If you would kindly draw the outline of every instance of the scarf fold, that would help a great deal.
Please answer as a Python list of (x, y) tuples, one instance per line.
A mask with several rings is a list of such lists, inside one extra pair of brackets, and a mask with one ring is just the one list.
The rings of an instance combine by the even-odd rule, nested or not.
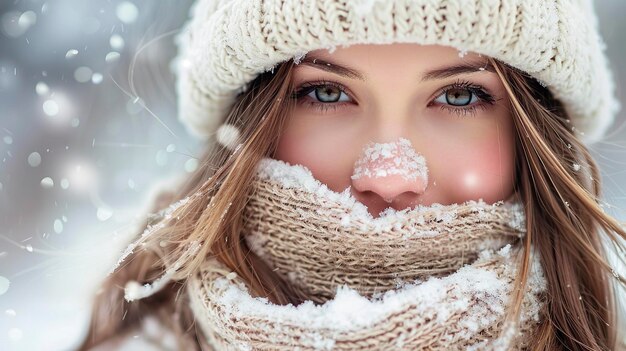
[(524, 216), (522, 207), (515, 199), (488, 204), (482, 201), (469, 201), (462, 204), (421, 206), (401, 211), (388, 209), (378, 218), (372, 218), (366, 207), (351, 196), (348, 189), (342, 193), (334, 192), (316, 180), (306, 168), (264, 158), (260, 164), (244, 214), (244, 238), (250, 249), (280, 276), (304, 294), (308, 300), (298, 306), (273, 304), (264, 298), (253, 298), (242, 279), (215, 260), (209, 260), (188, 282), (191, 308), (209, 343), (219, 350), (379, 350), (400, 349), (457, 350), (525, 350), (534, 329), (541, 319), (546, 284), (538, 258), (532, 254), (530, 274), (518, 323), (503, 330), (503, 324), (522, 252), (519, 239), (524, 235)]

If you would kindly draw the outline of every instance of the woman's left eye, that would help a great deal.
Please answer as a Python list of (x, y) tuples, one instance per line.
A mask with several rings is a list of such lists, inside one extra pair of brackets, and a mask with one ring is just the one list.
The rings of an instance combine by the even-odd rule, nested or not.
[(442, 89), (436, 99), (433, 100), (431, 104), (436, 103), (440, 105), (441, 109), (458, 116), (475, 115), (478, 109), (485, 109), (489, 105), (493, 105), (496, 101), (493, 96), (486, 91), (483, 87), (467, 82), (457, 82)]
[(465, 88), (451, 88), (447, 90), (436, 99), (433, 101), (439, 103), (446, 104), (457, 107), (466, 106), (476, 102), (479, 100), (477, 95), (469, 89)]

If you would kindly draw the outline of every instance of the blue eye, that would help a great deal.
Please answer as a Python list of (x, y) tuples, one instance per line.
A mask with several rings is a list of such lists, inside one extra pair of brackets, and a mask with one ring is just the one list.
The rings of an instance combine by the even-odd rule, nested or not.
[(298, 90), (293, 93), (292, 97), (306, 106), (314, 108), (322, 112), (334, 111), (340, 108), (347, 103), (350, 103), (351, 99), (346, 92), (347, 89), (341, 85), (337, 83), (326, 81), (304, 83)]
[(489, 105), (494, 105), (496, 101), (493, 96), (486, 92), (485, 89), (478, 85), (474, 85), (469, 82), (457, 82), (442, 89), (436, 99), (431, 102), (436, 103), (440, 105), (441, 109), (458, 116), (475, 115), (478, 109), (484, 109)]
[[(319, 101), (328, 103), (335, 102), (348, 101), (350, 100), (345, 92), (339, 87), (331, 85), (318, 85), (312, 87), (312, 91), (306, 95), (312, 98), (315, 98)], [(341, 99), (343, 94), (346, 99)]]
[[(306, 83), (292, 95), (296, 99), (300, 99), (306, 96), (318, 101), (326, 103), (340, 102), (351, 101), (345, 91), (346, 90), (343, 86), (330, 82), (316, 82), (312, 83)], [(347, 99), (341, 99), (342, 95)]]
[(434, 101), (439, 103), (446, 104), (454, 106), (466, 106), (479, 101), (478, 96), (474, 92), (469, 89), (465, 88), (451, 88), (447, 90), (436, 99)]

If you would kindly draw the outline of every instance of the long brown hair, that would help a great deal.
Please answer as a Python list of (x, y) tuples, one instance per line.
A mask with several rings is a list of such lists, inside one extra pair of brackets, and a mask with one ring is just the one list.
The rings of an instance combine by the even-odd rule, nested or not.
[[(241, 132), (240, 143), (234, 152), (214, 142), (210, 143), (198, 169), (176, 192), (164, 193), (152, 210), (158, 211), (182, 199), (190, 199), (163, 220), (165, 224), (148, 236), (142, 236), (143, 245), (103, 282), (100, 294), (95, 297), (90, 328), (79, 350), (87, 350), (117, 336), (124, 335), (140, 325), (143, 318), (154, 316), (178, 335), (180, 349), (209, 349), (200, 331), (196, 328), (185, 292), (186, 278), (195, 272), (207, 257), (215, 257), (244, 279), (254, 295), (266, 297), (276, 304), (299, 303), (304, 299), (250, 251), (241, 237), (242, 213), (250, 190), (248, 186), (260, 158), (273, 154), (284, 123), (293, 107), (291, 75), (294, 61), (286, 61), (273, 71), (262, 74), (250, 84), (250, 88), (239, 96), (227, 119), (227, 123), (237, 126)], [(618, 237), (626, 239), (626, 234), (618, 222), (600, 208), (600, 182), (598, 168), (584, 144), (579, 141), (563, 107), (548, 90), (528, 75), (495, 60), (491, 60), (509, 95), (516, 132), (517, 189), (525, 205), (527, 234), (523, 242), (525, 248), (508, 316), (509, 321), (514, 322), (519, 313), (529, 269), (531, 246), (539, 253), (548, 284), (548, 298), (543, 321), (533, 342), (534, 350), (614, 350), (617, 346), (617, 308), (613, 291), (614, 282), (626, 283), (609, 265), (602, 241), (605, 235), (618, 250), (625, 250)], [(141, 284), (154, 282), (193, 241), (202, 243), (197, 254), (185, 261), (167, 286), (151, 297), (128, 303), (124, 298), (124, 285), (131, 280)], [(145, 227), (153, 225), (146, 220)], [(582, 166), (573, 170), (574, 164)]]

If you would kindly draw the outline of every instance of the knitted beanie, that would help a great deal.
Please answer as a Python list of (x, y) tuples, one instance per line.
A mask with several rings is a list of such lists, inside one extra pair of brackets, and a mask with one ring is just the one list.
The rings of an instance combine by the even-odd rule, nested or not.
[(549, 89), (563, 104), (580, 139), (590, 144), (600, 139), (609, 127), (620, 107), (614, 93), (614, 84), (591, 0), (328, 0), (320, 1), (282, 0), (198, 0), (192, 10), (192, 19), (178, 38), (180, 47), (177, 88), (179, 99), (179, 118), (193, 135), (205, 138), (211, 137), (224, 120), (239, 93), (246, 91), (250, 82), (259, 75), (290, 59), (298, 60), (309, 51), (327, 48), (332, 52), (335, 47), (363, 44), (415, 43), (425, 45), (438, 44), (490, 56), (527, 73)]

